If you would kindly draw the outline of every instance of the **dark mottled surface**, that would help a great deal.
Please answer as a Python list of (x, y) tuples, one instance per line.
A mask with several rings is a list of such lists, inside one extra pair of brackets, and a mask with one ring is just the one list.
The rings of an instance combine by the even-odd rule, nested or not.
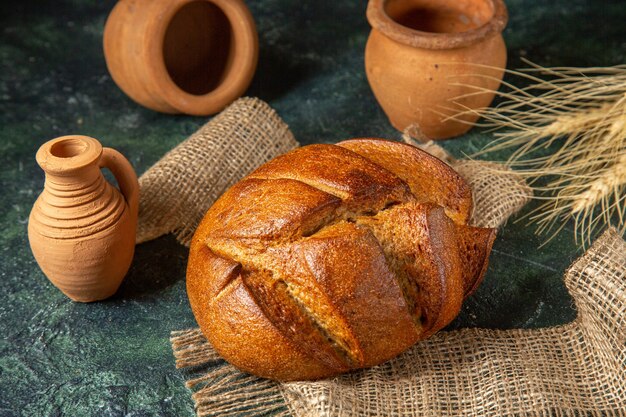
[[(101, 49), (101, 37), (105, 18), (115, 1), (60, 0), (54, 1), (22, 0), (0, 3), (0, 260), (0, 416), (193, 416), (192, 404), (180, 373), (175, 370), (168, 340), (170, 330), (194, 326), (183, 285), (187, 251), (169, 236), (139, 247), (130, 273), (117, 295), (106, 302), (88, 305), (71, 303), (46, 280), (30, 254), (26, 234), (28, 213), (43, 185), (43, 174), (33, 159), (39, 144), (56, 136), (72, 133), (91, 135), (126, 154), (140, 174), (207, 119), (157, 114), (136, 105), (120, 92), (107, 74)], [(259, 70), (248, 94), (262, 97), (278, 110), (302, 143), (331, 142), (355, 136), (399, 137), (387, 121), (370, 92), (363, 72), (363, 50), (369, 29), (364, 17), (365, 1), (330, 1), (250, 0), (250, 4), (261, 34), (261, 58)], [(547, 326), (568, 322), (575, 314), (560, 277), (578, 252), (569, 226), (548, 245), (539, 249), (540, 240), (522, 223), (511, 223), (500, 232), (485, 283), (465, 305), (462, 314), (450, 327), (479, 326), (502, 328)], [(505, 37), (509, 48), (510, 68), (519, 67), (521, 55), (543, 65), (605, 66), (626, 62), (626, 5), (623, 1), (561, 0), (550, 1), (509, 0), (511, 18)], [(463, 139), (444, 144), (456, 154), (475, 151), (490, 139), (487, 133), (474, 130)]]

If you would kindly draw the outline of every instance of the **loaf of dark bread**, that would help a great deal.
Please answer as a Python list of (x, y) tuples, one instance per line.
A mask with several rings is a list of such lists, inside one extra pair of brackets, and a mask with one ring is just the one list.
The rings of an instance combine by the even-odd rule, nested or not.
[(468, 184), (446, 164), (413, 146), (377, 139), (353, 139), (334, 145), (321, 144), (302, 147), (268, 162), (231, 188), (209, 209), (193, 237), (187, 271), (187, 288), (192, 310), (205, 336), (224, 358), (243, 371), (278, 380), (316, 379), (382, 363), (447, 325), (459, 312), (463, 299), (478, 286), (486, 268), (496, 230), (467, 226), (473, 203)]

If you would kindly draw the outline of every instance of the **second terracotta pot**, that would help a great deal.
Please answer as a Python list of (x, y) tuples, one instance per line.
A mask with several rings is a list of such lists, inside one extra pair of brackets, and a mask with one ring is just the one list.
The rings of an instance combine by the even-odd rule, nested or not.
[(499, 87), (506, 64), (506, 49), (501, 33), (508, 19), (507, 10), (502, 0), (370, 0), (367, 10), (367, 16), (372, 28), (366, 47), (365, 60), (367, 78), (376, 97), (394, 127), (401, 131), (413, 124), (418, 125), (425, 134), (434, 139), (444, 139), (465, 133), (477, 119), (477, 115), (465, 114), (458, 120), (446, 119), (464, 110), (481, 108), (489, 105), (493, 99), (495, 90)]
[(243, 94), (250, 83), (255, 72), (258, 56), (258, 40), (254, 21), (248, 9), (242, 0), (120, 0), (111, 13), (106, 23), (104, 33), (104, 50), (107, 66), (114, 81), (129, 96), (141, 105), (160, 112), (205, 115), (217, 113)]

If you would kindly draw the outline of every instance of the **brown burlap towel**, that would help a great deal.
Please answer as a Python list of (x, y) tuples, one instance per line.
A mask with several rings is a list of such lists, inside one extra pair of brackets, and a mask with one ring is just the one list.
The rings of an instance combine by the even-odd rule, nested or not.
[(298, 146), (289, 128), (269, 105), (257, 98), (240, 98), (167, 154), (139, 178), (140, 190), (139, 217), (137, 243), (141, 243), (173, 232), (181, 244), (188, 245), (197, 226), (207, 210), (222, 193), (248, 173), (269, 160)]
[[(624, 314), (626, 307), (625, 268), (625, 245), (615, 232), (609, 231), (566, 273), (565, 281), (580, 311), (577, 320), (569, 325), (546, 329), (501, 331), (473, 329), (439, 333), (395, 359), (377, 367), (324, 381), (279, 384), (244, 374), (219, 358), (198, 329), (171, 333), (177, 367), (188, 367), (194, 376), (186, 383), (194, 392), (193, 396), (199, 416), (269, 415), (322, 416), (394, 416), (443, 415), (494, 416), (517, 415), (626, 415), (623, 402), (626, 395)], [(141, 199), (139, 243), (172, 231), (186, 245), (206, 210), (226, 189), (260, 164), (298, 145), (288, 128), (268, 105), (257, 99), (240, 99), (165, 156), (141, 177)], [(475, 203), (473, 223), (483, 226), (498, 227), (529, 200), (531, 190), (513, 175), (490, 163), (454, 159), (438, 146), (428, 142), (420, 146), (453, 166), (472, 186)]]

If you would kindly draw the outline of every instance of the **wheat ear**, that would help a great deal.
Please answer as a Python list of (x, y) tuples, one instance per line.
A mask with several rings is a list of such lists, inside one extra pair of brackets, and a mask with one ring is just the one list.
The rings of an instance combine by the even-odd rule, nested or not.
[[(626, 65), (603, 68), (543, 68), (526, 60), (530, 68), (518, 71), (507, 70), (507, 74), (520, 77), (530, 85), (520, 88), (506, 81), (502, 84), (508, 91), (495, 92), (503, 101), (495, 107), (483, 109), (468, 109), (450, 118), (454, 119), (469, 113), (483, 116), (478, 125), (494, 132), (495, 140), (473, 157), (509, 148), (515, 148), (505, 163), (533, 186), (535, 197), (545, 202), (525, 216), (538, 224), (538, 233), (546, 232), (560, 222), (557, 232), (563, 228), (568, 220), (573, 219), (576, 238), (582, 238), (583, 243), (588, 243), (594, 232), (601, 226), (615, 225), (622, 233), (626, 232), (626, 113)], [(469, 86), (474, 89), (468, 95), (485, 93), (485, 88)]]

